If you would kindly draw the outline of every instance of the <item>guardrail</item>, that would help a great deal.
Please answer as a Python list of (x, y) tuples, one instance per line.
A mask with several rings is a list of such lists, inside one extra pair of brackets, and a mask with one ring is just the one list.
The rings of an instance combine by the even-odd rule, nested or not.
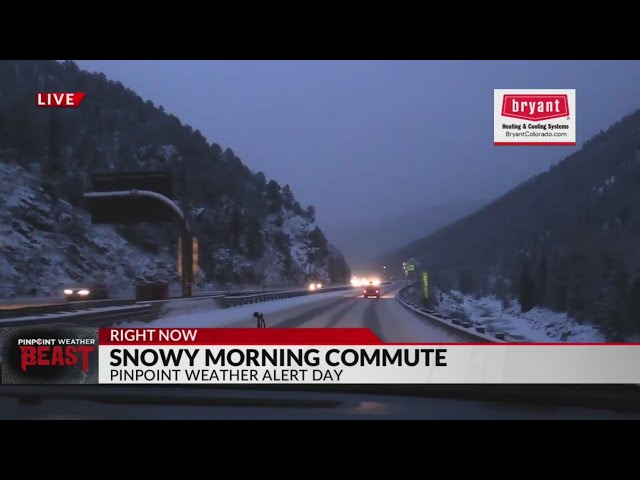
[(138, 302), (134, 299), (117, 299), (68, 302), (44, 305), (29, 306), (0, 310), (0, 326), (19, 326), (48, 324), (53, 325), (70, 324), (88, 326), (108, 326), (118, 322), (126, 320), (149, 321), (155, 317), (163, 304), (171, 301), (180, 300), (189, 301), (210, 299), (215, 301), (223, 308), (261, 302), (334, 291), (352, 289), (352, 286), (335, 286), (313, 291), (306, 289), (264, 292), (260, 290), (231, 291), (223, 292), (211, 292), (184, 299), (172, 299), (144, 302)]
[(272, 293), (277, 293), (280, 291), (278, 290), (268, 290), (270, 291), (262, 290), (246, 290), (244, 291), (233, 291), (221, 292), (223, 296), (241, 296), (261, 294)]
[[(123, 299), (112, 299), (77, 301), (58, 301), (55, 303), (49, 303), (41, 305), (33, 305), (17, 306), (10, 308), (0, 309), (0, 319), (24, 318), (42, 315), (59, 313), (64, 314), (81, 310), (84, 311), (95, 308), (103, 308), (117, 306), (147, 304), (147, 303), (158, 304), (163, 304), (171, 301), (180, 300), (188, 301), (208, 299), (229, 296), (238, 296), (262, 293), (266, 293), (260, 290), (243, 290), (241, 291), (213, 291), (195, 294), (193, 297), (186, 298), (178, 297), (174, 297), (162, 300), (142, 301), (137, 301), (133, 298)], [(275, 293), (273, 290), (267, 293)]]
[(159, 308), (149, 303), (145, 304), (136, 304), (90, 308), (85, 310), (81, 310), (60, 312), (51, 312), (21, 316), (13, 318), (8, 318), (0, 320), (0, 326), (6, 327), (13, 326), (42, 325), (42, 324), (55, 325), (108, 326), (120, 321), (129, 320), (148, 321), (152, 319)]
[(475, 337), (489, 342), (498, 343), (509, 343), (509, 336), (507, 333), (493, 330), (488, 330), (483, 326), (474, 324), (468, 321), (453, 318), (430, 309), (417, 305), (403, 297), (407, 289), (413, 286), (407, 286), (400, 290), (396, 295), (396, 300), (404, 306), (418, 314), (445, 325), (450, 328), (458, 330)]
[(100, 307), (111, 307), (116, 306), (131, 305), (135, 304), (135, 300), (131, 299), (114, 299), (112, 300), (96, 300), (69, 302), (44, 305), (18, 307), (7, 309), (0, 309), (0, 319), (14, 318), (45, 314), (49, 313), (68, 312)]
[(214, 299), (220, 307), (225, 308), (269, 301), (296, 297), (300, 296), (313, 295), (335, 291), (355, 289), (349, 285), (347, 286), (325, 287), (319, 290), (300, 289), (296, 290), (260, 293), (243, 295), (239, 294), (227, 295), (220, 297)]

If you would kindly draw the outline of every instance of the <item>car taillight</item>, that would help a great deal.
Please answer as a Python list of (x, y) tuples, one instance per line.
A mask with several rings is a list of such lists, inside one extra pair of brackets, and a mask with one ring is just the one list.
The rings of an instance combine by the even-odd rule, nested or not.
[(377, 289), (376, 291), (377, 295), (379, 292)]
[(367, 292), (367, 290), (364, 290), (365, 295)]

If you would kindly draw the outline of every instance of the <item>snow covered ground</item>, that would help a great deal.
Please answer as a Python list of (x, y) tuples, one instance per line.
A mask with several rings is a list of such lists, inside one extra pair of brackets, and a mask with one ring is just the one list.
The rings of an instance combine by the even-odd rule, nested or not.
[(512, 302), (508, 308), (504, 309), (501, 301), (494, 297), (483, 297), (476, 299), (469, 295), (464, 295), (457, 291), (452, 291), (448, 294), (443, 292), (437, 309), (441, 312), (453, 317), (463, 315), (476, 324), (483, 325), (490, 329), (506, 332), (512, 336), (523, 341), (544, 342), (606, 342), (604, 335), (594, 326), (581, 324), (564, 313), (559, 313), (543, 308), (537, 307), (525, 313), (521, 312), (518, 302)]
[(122, 326), (141, 328), (151, 327), (156, 328), (211, 328), (232, 327), (239, 323), (254, 322), (253, 315), (254, 311), (261, 311), (268, 319), (268, 315), (284, 310), (304, 305), (311, 305), (332, 298), (341, 298), (345, 296), (345, 290), (330, 292), (313, 295), (295, 297), (256, 304), (250, 304), (224, 309), (217, 307), (209, 300), (200, 300), (194, 305), (192, 301), (179, 301), (172, 302), (162, 318), (157, 319), (151, 323), (137, 322), (130, 322)]

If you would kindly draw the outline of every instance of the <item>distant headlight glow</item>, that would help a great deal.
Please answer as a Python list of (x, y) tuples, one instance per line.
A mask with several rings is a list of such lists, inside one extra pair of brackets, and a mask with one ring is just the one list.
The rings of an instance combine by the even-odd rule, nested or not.
[(319, 282), (316, 286), (316, 288), (320, 289), (322, 288), (322, 284), (320, 283)]
[(69, 289), (65, 289), (64, 292), (65, 295), (71, 295), (73, 292), (73, 290)]
[(84, 296), (89, 295), (90, 291), (86, 289), (82, 289), (78, 291), (78, 293), (79, 295)]
[(315, 284), (310, 284), (309, 286), (309, 290), (315, 290), (316, 286)]

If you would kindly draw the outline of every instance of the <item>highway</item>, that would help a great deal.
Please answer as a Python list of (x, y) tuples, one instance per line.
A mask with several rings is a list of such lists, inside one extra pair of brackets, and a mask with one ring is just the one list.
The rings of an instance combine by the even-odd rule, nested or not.
[[(0, 311), (17, 309), (29, 307), (45, 307), (67, 305), (71, 307), (76, 306), (82, 306), (83, 301), (67, 302), (61, 293), (60, 295), (45, 297), (21, 297), (6, 299), (0, 299)], [(119, 301), (126, 300), (135, 300), (135, 292), (133, 289), (112, 295), (109, 299), (103, 300), (88, 300), (83, 302), (95, 304), (101, 302), (104, 306), (108, 306)], [(193, 294), (193, 298), (200, 297), (210, 297), (218, 295), (224, 295), (228, 291), (218, 290), (196, 290)], [(170, 291), (171, 299), (181, 299), (182, 297), (178, 287), (173, 285)], [(230, 290), (229, 292), (235, 294), (242, 294), (243, 292), (252, 293), (262, 291), (254, 289), (244, 289), (242, 290)], [(276, 289), (267, 289), (264, 291), (276, 291)]]
[[(396, 300), (396, 295), (404, 283), (381, 285), (382, 298), (363, 298), (362, 289), (348, 287), (344, 290), (319, 292), (298, 296), (223, 308), (220, 303), (223, 292), (198, 292), (191, 298), (177, 298), (154, 302), (138, 302), (113, 299), (99, 301), (54, 303), (51, 299), (22, 299), (0, 305), (0, 313), (6, 325), (61, 324), (130, 327), (256, 328), (256, 319), (252, 316), (255, 311), (263, 312), (267, 328), (370, 328), (382, 341), (399, 343), (412, 342), (473, 342), (484, 341), (475, 336), (419, 314), (409, 309)], [(9, 308), (17, 308), (21, 312), (26, 306), (31, 308), (22, 315), (5, 315)], [(252, 291), (249, 297), (259, 292)], [(236, 290), (235, 295), (242, 293)]]
[(384, 342), (479, 342), (478, 338), (454, 329), (409, 310), (396, 300), (395, 295), (404, 284), (393, 284), (380, 287), (384, 295), (379, 299), (364, 299), (360, 288), (311, 295), (307, 296), (246, 305), (224, 309), (216, 306), (214, 302), (205, 300), (176, 302), (168, 302), (161, 317), (150, 323), (134, 322), (118, 326), (153, 327), (177, 327), (256, 328), (256, 321), (253, 317), (253, 312), (258, 311), (264, 313), (266, 328), (371, 328)]

